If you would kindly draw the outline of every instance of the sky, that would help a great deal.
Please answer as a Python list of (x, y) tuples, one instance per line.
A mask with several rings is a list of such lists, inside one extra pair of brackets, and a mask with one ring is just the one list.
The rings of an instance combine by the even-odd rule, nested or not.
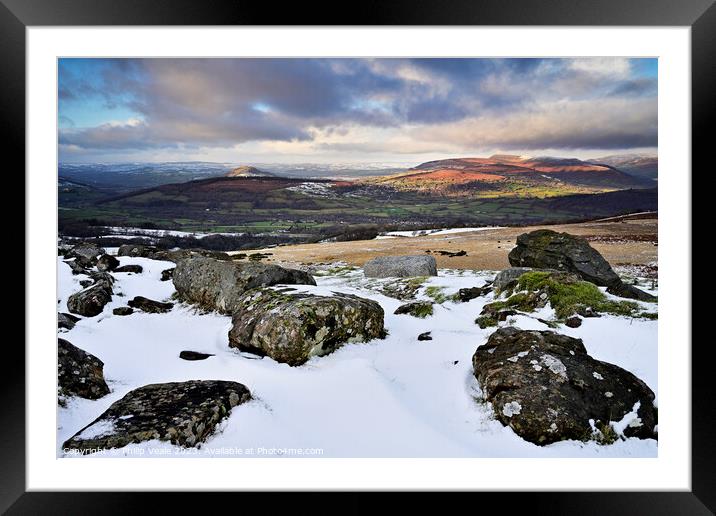
[(657, 154), (657, 60), (644, 58), (520, 58), (322, 59), (318, 58), (272, 59), (89, 59), (63, 58), (58, 62), (58, 135), (60, 163), (121, 162), (208, 161), (230, 163), (415, 163), (451, 157), (486, 156), (497, 153), (588, 158), (624, 153)]

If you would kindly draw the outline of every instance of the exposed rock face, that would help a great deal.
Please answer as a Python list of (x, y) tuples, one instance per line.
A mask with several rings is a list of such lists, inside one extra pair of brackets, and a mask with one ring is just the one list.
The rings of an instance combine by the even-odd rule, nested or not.
[(58, 313), (58, 328), (64, 329), (71, 330), (80, 319), (80, 318), (67, 313)]
[(148, 385), (131, 391), (114, 403), (94, 421), (78, 432), (63, 444), (63, 448), (80, 450), (87, 449), (110, 449), (154, 439), (169, 441), (173, 444), (190, 448), (205, 440), (214, 430), (217, 424), (236, 406), (249, 400), (252, 396), (245, 386), (234, 381), (206, 381), (191, 381)]
[(149, 299), (142, 296), (137, 296), (126, 303), (132, 308), (138, 309), (144, 312), (151, 313), (164, 313), (170, 311), (174, 305), (173, 303), (167, 303)]
[(549, 230), (538, 230), (520, 235), (517, 239), (517, 246), (511, 250), (508, 256), (511, 265), (518, 267), (528, 267), (560, 270), (575, 273), (585, 280), (600, 286), (607, 286), (609, 292), (618, 295), (644, 301), (655, 301), (654, 297), (632, 286), (625, 285), (609, 264), (585, 239), (566, 233), (559, 233)]
[(492, 404), (497, 419), (528, 441), (541, 445), (567, 439), (584, 440), (596, 437), (590, 418), (598, 429), (606, 428), (609, 423), (630, 419), (623, 433), (626, 437), (655, 438), (656, 411), (653, 405), (654, 394), (648, 386), (631, 373), (615, 365), (593, 359), (587, 353), (581, 340), (548, 331), (524, 331), (510, 326), (495, 331), (485, 344), (477, 348), (473, 358), (474, 373), (481, 386), (486, 400)]
[(111, 301), (112, 291), (110, 287), (103, 283), (95, 283), (95, 284), (81, 291), (71, 295), (67, 301), (68, 310), (72, 313), (81, 315), (87, 317), (92, 317), (100, 314), (103, 310), (105, 305)]
[(58, 338), (58, 391), (61, 396), (77, 396), (89, 399), (98, 399), (110, 392), (103, 375), (103, 362), (98, 358), (76, 347), (66, 340)]
[(417, 255), (419, 256), (387, 256), (375, 258), (367, 262), (364, 266), (364, 273), (366, 277), (374, 277), (378, 278), (391, 277), (437, 276), (436, 259), (432, 256)]
[(112, 256), (107, 254), (102, 254), (97, 260), (96, 266), (98, 270), (106, 272), (113, 271), (119, 266), (119, 262), (116, 258)]
[(134, 273), (139, 274), (143, 272), (143, 266), (136, 264), (130, 264), (115, 268), (114, 272), (119, 273)]
[(417, 301), (415, 302), (407, 303), (400, 306), (394, 311), (394, 315), (399, 315), (406, 314), (414, 316), (414, 317), (423, 318), (427, 317), (433, 314), (433, 303), (426, 301)]
[(259, 289), (246, 293), (237, 304), (233, 319), (233, 326), (229, 333), (229, 346), (260, 355), (267, 355), (277, 361), (294, 366), (302, 364), (311, 357), (326, 355), (347, 342), (362, 342), (384, 337), (384, 311), (377, 302), (351, 295), (336, 293), (332, 296), (322, 296), (293, 292), (288, 289), (281, 291), (270, 289)]
[(252, 262), (243, 263), (223, 261), (198, 256), (185, 259), (178, 262), (173, 274), (173, 283), (181, 300), (197, 304), (204, 308), (231, 315), (240, 304), (245, 291), (259, 287), (281, 284), (301, 284), (316, 285), (312, 276), (300, 270), (288, 269), (275, 265)]

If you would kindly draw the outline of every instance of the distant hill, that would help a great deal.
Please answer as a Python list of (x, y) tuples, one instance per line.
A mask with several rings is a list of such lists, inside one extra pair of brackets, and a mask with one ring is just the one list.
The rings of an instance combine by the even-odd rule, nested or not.
[(495, 155), (487, 158), (455, 158), (426, 162), (404, 172), (376, 179), (375, 183), (405, 191), (414, 190), (454, 196), (480, 196), (484, 197), (505, 196), (547, 197), (583, 193), (594, 193), (635, 188), (653, 188), (653, 182), (634, 176), (607, 164), (595, 163), (572, 158), (544, 157), (533, 158), (510, 155)]
[(639, 155), (633, 154), (615, 155), (589, 160), (590, 163), (599, 163), (611, 166), (623, 171), (633, 176), (648, 179), (656, 180), (658, 177), (658, 157), (654, 156)]
[(267, 172), (261, 170), (255, 167), (251, 166), (238, 166), (224, 175), (227, 177), (273, 177), (274, 174)]

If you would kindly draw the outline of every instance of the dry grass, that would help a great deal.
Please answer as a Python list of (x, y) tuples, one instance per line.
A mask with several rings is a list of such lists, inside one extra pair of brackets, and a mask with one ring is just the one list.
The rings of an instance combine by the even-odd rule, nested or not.
[[(430, 250), (437, 261), (439, 268), (486, 270), (499, 270), (510, 266), (506, 256), (515, 245), (516, 237), (520, 234), (541, 228), (583, 236), (596, 240), (590, 243), (611, 263), (642, 265), (657, 261), (658, 248), (649, 236), (658, 234), (658, 221), (654, 219), (641, 220), (628, 220), (621, 222), (596, 222), (550, 226), (513, 227), (501, 229), (419, 237), (282, 246), (268, 250), (272, 254), (267, 261), (279, 263), (308, 265), (321, 263), (344, 262), (350, 265), (361, 266), (367, 261), (378, 256), (417, 254), (421, 255)], [(439, 255), (436, 251), (456, 252), (462, 250), (467, 251), (467, 256), (451, 257)], [(599, 236), (605, 237), (602, 242), (597, 240)]]

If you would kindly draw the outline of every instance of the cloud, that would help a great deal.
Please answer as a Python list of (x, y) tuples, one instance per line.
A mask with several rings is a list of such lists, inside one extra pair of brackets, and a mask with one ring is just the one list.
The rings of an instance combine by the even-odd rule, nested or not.
[[(105, 120), (83, 128), (65, 121), (58, 137), (62, 149), (84, 150), (93, 153), (164, 149), (206, 149), (253, 145), (256, 149), (275, 147), (350, 153), (373, 152), (390, 147), (396, 153), (489, 148), (630, 148), (656, 145), (656, 78), (641, 76), (633, 60), (616, 58), (551, 59), (247, 59), (61, 59), (58, 90), (60, 120), (92, 120), (104, 116)], [(119, 112), (125, 120), (113, 121)], [(93, 117), (81, 116), (92, 111)]]

